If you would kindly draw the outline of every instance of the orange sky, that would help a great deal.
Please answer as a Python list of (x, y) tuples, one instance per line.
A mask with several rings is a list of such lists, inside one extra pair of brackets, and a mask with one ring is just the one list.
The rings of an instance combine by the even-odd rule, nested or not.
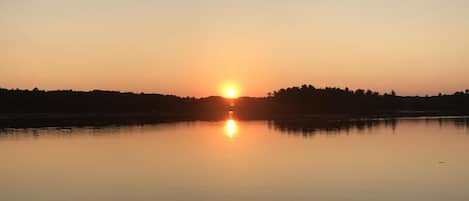
[(469, 2), (461, 0), (450, 1), (429, 0), (386, 1), (382, 0), (306, 1), (294, 0), (290, 1), (242, 0), (236, 2), (220, 0), (133, 1), (127, 0), (73, 1), (51, 0), (2, 0), (0, 7), (0, 87), (13, 88), (71, 89), (81, 90), (102, 89), (141, 92), (169, 93), (184, 96), (199, 96), (220, 95), (220, 89), (229, 82), (240, 87), (240, 95), (263, 96), (268, 92), (278, 88), (309, 83), (319, 87), (331, 86), (374, 89), (382, 92), (394, 89), (401, 95), (421, 95), (455, 91), (469, 88)]

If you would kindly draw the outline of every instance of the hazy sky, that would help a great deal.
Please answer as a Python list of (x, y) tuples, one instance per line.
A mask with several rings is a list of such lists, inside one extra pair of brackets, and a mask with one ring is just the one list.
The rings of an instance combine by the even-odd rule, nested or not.
[(0, 87), (11, 88), (74, 89), (80, 90), (107, 89), (126, 91), (169, 93), (184, 96), (199, 96), (218, 95), (220, 87), (229, 81), (240, 86), (241, 95), (261, 96), (276, 88), (309, 83), (320, 87), (331, 86), (358, 88), (369, 88), (383, 92), (395, 89), (399, 94), (410, 95), (434, 94), (440, 91), (447, 92), (469, 88), (469, 1), (465, 0), (307, 0), (170, 0), (159, 1), (143, 0), (138, 1), (124, 0), (0, 0)]

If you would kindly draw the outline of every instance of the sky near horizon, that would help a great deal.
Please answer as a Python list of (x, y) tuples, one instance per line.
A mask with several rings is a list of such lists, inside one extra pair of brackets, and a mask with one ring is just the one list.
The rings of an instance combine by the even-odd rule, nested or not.
[(80, 90), (103, 89), (124, 91), (166, 93), (184, 96), (199, 96), (220, 95), (220, 89), (228, 83), (238, 86), (241, 96), (264, 96), (268, 92), (279, 88), (308, 83), (319, 87), (330, 86), (371, 89), (383, 92), (395, 90), (402, 95), (423, 95), (441, 92), (449, 93), (469, 88), (469, 1), (463, 0), (315, 0), (241, 0), (235, 1), (213, 0), (132, 1), (128, 0), (0, 0), (0, 87), (9, 88), (73, 89)]

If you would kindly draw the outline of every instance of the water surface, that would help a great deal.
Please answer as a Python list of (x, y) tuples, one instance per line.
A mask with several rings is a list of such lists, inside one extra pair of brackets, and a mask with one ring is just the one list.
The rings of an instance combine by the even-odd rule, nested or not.
[(273, 201), (297, 200), (358, 201), (395, 200), (454, 201), (469, 200), (469, 120), (461, 118), (445, 118), (441, 119), (403, 119), (367, 122), (325, 129), (314, 129), (304, 124), (294, 124), (278, 122), (256, 121), (185, 122), (154, 125), (96, 128), (67, 128), (11, 129), (3, 130), (0, 135), (0, 200), (17, 201), (108, 201), (127, 201), (180, 200), (209, 201), (238, 200), (249, 201), (266, 200)]

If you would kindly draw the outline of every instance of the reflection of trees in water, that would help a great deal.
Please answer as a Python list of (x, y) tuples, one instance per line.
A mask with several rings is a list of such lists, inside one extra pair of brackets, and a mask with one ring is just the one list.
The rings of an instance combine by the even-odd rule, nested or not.
[(166, 122), (149, 124), (131, 125), (119, 125), (97, 126), (88, 126), (78, 127), (74, 126), (70, 127), (44, 127), (34, 128), (36, 127), (28, 128), (0, 128), (0, 139), (15, 139), (19, 140), (26, 139), (33, 139), (43, 137), (47, 137), (66, 138), (74, 136), (83, 136), (104, 137), (117, 136), (136, 135), (144, 133), (151, 133), (157, 130), (160, 131), (178, 129), (190, 130), (200, 123), (196, 121), (176, 121), (172, 122)]
[(446, 119), (438, 119), (438, 122), (440, 126), (444, 126), (442, 125), (450, 123), (452, 124), (456, 127), (463, 128), (469, 128), (469, 118), (450, 118)]
[(399, 123), (405, 122), (424, 123), (438, 123), (440, 127), (447, 126), (454, 126), (460, 128), (469, 128), (469, 118), (453, 117), (455, 118), (447, 117), (433, 117), (428, 118), (415, 118), (401, 119), (397, 118), (381, 119), (351, 120), (331, 120), (309, 119), (281, 120), (273, 120), (268, 122), (269, 129), (277, 130), (283, 133), (295, 135), (301, 135), (307, 137), (320, 133), (333, 134), (345, 134), (353, 130), (360, 132), (369, 131), (373, 130), (375, 128), (381, 127), (395, 129)]
[(23, 139), (36, 138), (43, 136), (62, 138), (67, 138), (73, 135), (79, 135), (102, 136), (119, 135), (127, 133), (130, 131), (134, 131), (139, 128), (135, 126), (133, 127), (107, 126), (103, 127), (56, 127), (34, 128), (6, 128), (0, 129), (0, 138), (11, 138), (19, 140)]
[(400, 119), (400, 121), (405, 122), (423, 123), (428, 124), (432, 124), (436, 123), (441, 127), (449, 126), (453, 126), (457, 128), (469, 128), (469, 117), (467, 116), (451, 116), (447, 117), (431, 117), (411, 118), (404, 118)]
[(16, 137), (21, 138), (22, 136), (29, 137), (37, 137), (45, 135), (49, 136), (53, 136), (64, 137), (74, 135), (106, 136), (119, 135), (129, 135), (137, 133), (148, 132), (152, 132), (152, 129), (165, 130), (170, 130), (175, 128), (182, 127), (186, 129), (190, 129), (194, 127), (198, 122), (194, 121), (175, 121), (171, 122), (166, 122), (146, 124), (142, 124), (134, 125), (136, 124), (128, 125), (124, 124), (120, 125), (118, 124), (114, 125), (98, 126), (81, 126), (59, 127), (41, 127), (7, 128), (0, 128), (0, 137)]
[[(411, 118), (367, 119), (369, 120), (346, 120), (346, 119), (331, 121), (333, 120), (315, 119), (294, 119), (274, 120), (268, 121), (268, 129), (277, 130), (283, 133), (295, 135), (302, 135), (308, 137), (319, 133), (332, 134), (346, 134), (352, 131), (356, 131), (360, 132), (369, 131), (379, 127), (390, 128), (394, 131), (399, 123), (431, 124), (435, 124), (441, 127), (446, 127), (451, 126), (462, 129), (466, 129), (469, 135), (469, 117), (433, 117)], [(170, 130), (179, 127), (186, 129), (190, 129), (200, 123), (195, 121), (178, 121), (171, 122), (135, 125), (131, 126), (125, 125), (82, 127), (57, 127), (35, 128), (0, 128), (0, 138), (12, 138), (19, 139), (43, 136), (43, 135), (61, 137), (66, 137), (74, 135), (108, 136), (115, 135), (127, 135), (144, 132), (152, 132), (152, 128), (162, 130), (166, 129)]]
[(394, 130), (397, 124), (397, 119), (391, 119), (381, 120), (377, 119), (369, 120), (316, 120), (297, 120), (277, 120), (269, 121), (269, 128), (280, 131), (284, 133), (296, 135), (302, 135), (306, 137), (315, 135), (319, 132), (324, 132), (328, 134), (338, 134), (347, 133), (352, 130), (356, 130), (360, 132), (367, 130), (371, 130), (375, 127), (382, 125), (392, 128)]

